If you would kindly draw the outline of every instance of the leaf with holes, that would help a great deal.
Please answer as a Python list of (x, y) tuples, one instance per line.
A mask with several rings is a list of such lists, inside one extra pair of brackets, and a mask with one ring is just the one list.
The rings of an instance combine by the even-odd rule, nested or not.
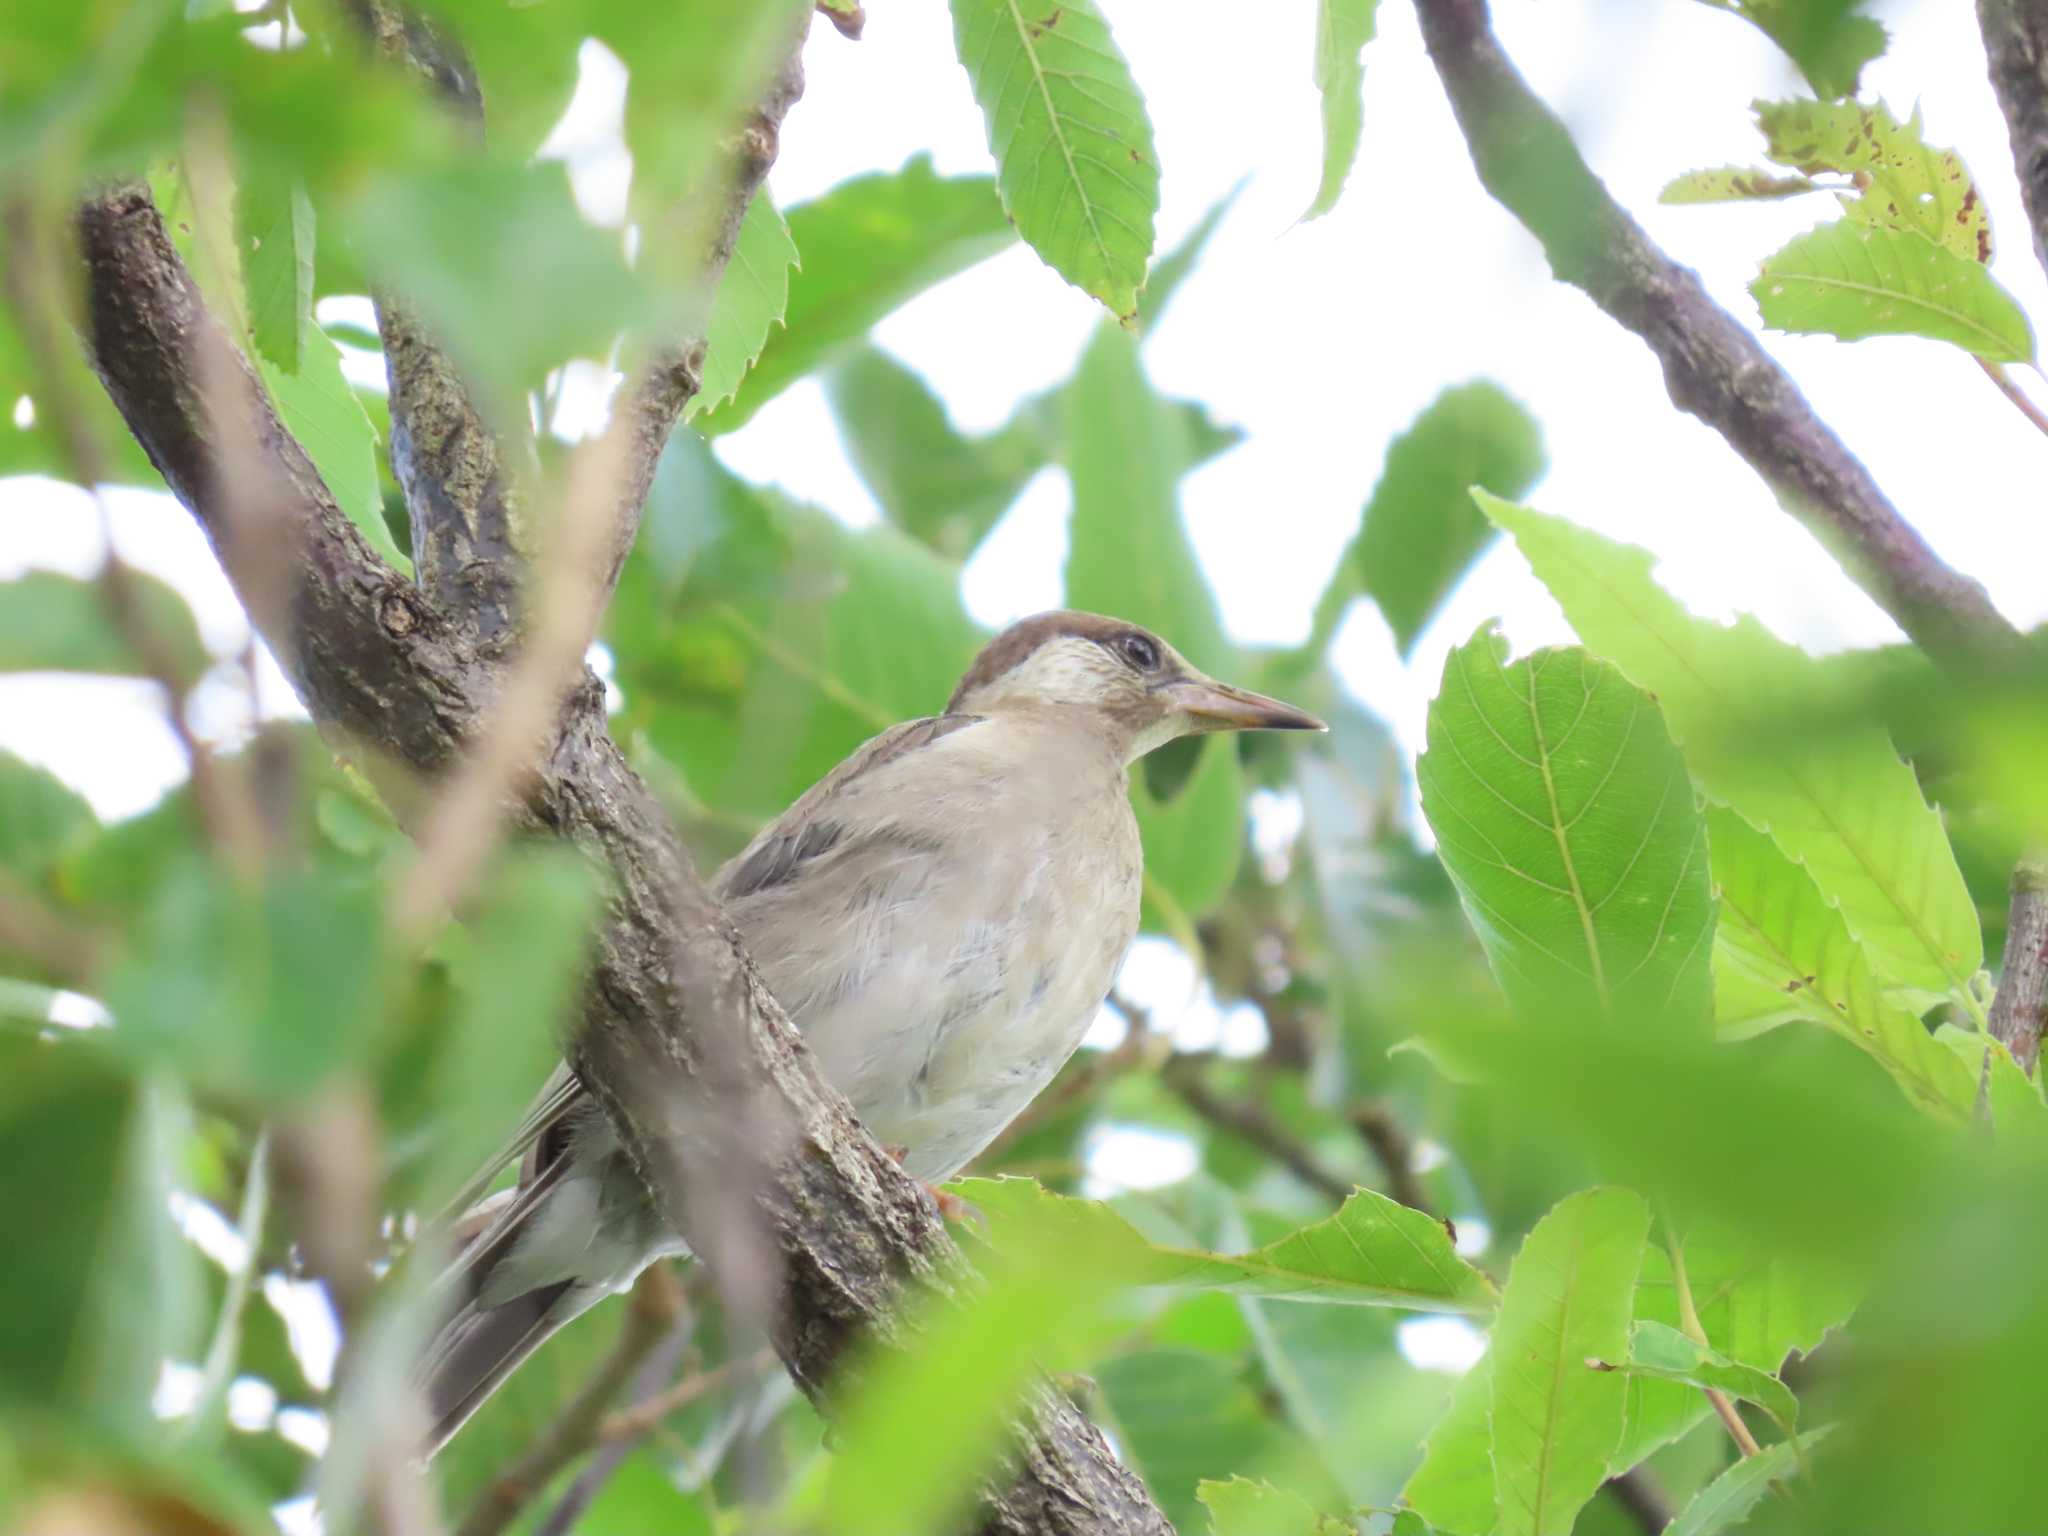
[(1805, 176), (1780, 176), (1759, 168), (1727, 166), (1690, 172), (1673, 179), (1660, 191), (1659, 202), (1668, 205), (1684, 205), (1742, 201), (1777, 201), (1820, 190), (1822, 185)]
[(1567, 1536), (1580, 1509), (1606, 1479), (1607, 1464), (1623, 1433), (1626, 1387), (1620, 1375), (1586, 1369), (1588, 1359), (1619, 1360), (1628, 1348), (1631, 1301), (1646, 1245), (1650, 1216), (1643, 1199), (1625, 1188), (1583, 1191), (1559, 1203), (1529, 1234), (1511, 1268), (1492, 1342), (1490, 1430), (1500, 1536)]
[(756, 194), (746, 210), (730, 260), (721, 279), (706, 322), (706, 350), (699, 387), (686, 409), (687, 420), (732, 399), (763, 351), (773, 327), (784, 321), (790, 294), (790, 274), (799, 264), (799, 254), (788, 228), (765, 190)]
[(1930, 1035), (1915, 1011), (1883, 995), (1867, 955), (1806, 871), (1787, 857), (1770, 838), (1732, 811), (1717, 806), (1708, 812), (1711, 867), (1720, 898), (1715, 958), (1718, 1007), (1742, 1008), (1746, 999), (1774, 999), (1787, 1016), (1815, 1022), (1842, 1035), (1877, 1060), (1915, 1103), (1935, 1114), (1962, 1121), (1971, 1115), (1976, 1093), (1974, 1077), (1960, 1057)]
[(1858, 195), (1842, 198), (1849, 218), (1864, 225), (1914, 232), (1967, 260), (1986, 264), (1993, 253), (1988, 212), (1966, 165), (1955, 151), (1926, 144), (1917, 114), (1900, 124), (1882, 103), (1795, 101), (1755, 103), (1758, 125), (1766, 140), (1768, 157), (1806, 176), (1832, 172), (1849, 177)]
[(1709, 1014), (1709, 960), (1713, 921), (1704, 830), (1685, 767), (1651, 699), (1616, 670), (1580, 649), (1545, 650), (1507, 665), (1505, 641), (1489, 627), (1447, 657), (1440, 692), (1429, 710), (1426, 751), (1417, 765), (1424, 814), (1503, 989), (1521, 1011), (1539, 1016), (1570, 1008), (1615, 1022), (1653, 1024), (1665, 1019), (1704, 1026)]
[(1374, 36), (1378, 0), (1318, 0), (1314, 77), (1322, 102), (1323, 162), (1318, 193), (1303, 217), (1311, 220), (1329, 212), (1338, 201), (1359, 149), (1363, 118), (1363, 50)]
[(1881, 335), (1911, 335), (1952, 343), (1992, 363), (2032, 361), (2035, 342), (2025, 313), (1982, 265), (1910, 232), (1843, 219), (1798, 237), (1766, 260), (1750, 288), (1767, 326), (1790, 333), (1823, 334), (1850, 341)]
[(1587, 645), (1619, 666), (1636, 683), (1653, 691), (1705, 794), (1765, 828), (1783, 853), (1802, 865), (1863, 946), (1885, 985), (1948, 992), (1967, 1010), (1983, 954), (1978, 916), (1938, 815), (1882, 730), (1874, 726), (1801, 734), (1784, 728), (1829, 696), (1831, 673), (1825, 665), (1746, 619), (1731, 627), (1694, 618), (1653, 580), (1649, 554), (1545, 514), (1479, 493), (1482, 509), (1510, 533)]
[(1152, 132), (1142, 97), (1093, 0), (951, 0), (957, 51), (984, 115), (1005, 209), (1028, 244), (1059, 274), (1103, 303), (1120, 321), (1132, 322), (1154, 242), (1160, 183)]

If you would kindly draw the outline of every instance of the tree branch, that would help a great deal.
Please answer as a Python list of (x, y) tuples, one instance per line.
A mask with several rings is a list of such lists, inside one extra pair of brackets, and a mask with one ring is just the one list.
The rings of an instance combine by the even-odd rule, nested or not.
[[(770, 1335), (794, 1379), (815, 1398), (855, 1336), (907, 1343), (893, 1313), (906, 1283), (943, 1284), (958, 1256), (924, 1193), (872, 1140), (839, 1094), (822, 1082), (794, 1029), (761, 982), (656, 801), (606, 734), (602, 686), (586, 672), (568, 697), (512, 810), (515, 826), (563, 836), (610, 866), (615, 894), (585, 998), (583, 1031), (573, 1056), (664, 1208), (731, 1296), (773, 1297)], [(475, 644), (378, 559), (343, 514), (201, 302), (144, 190), (126, 186), (90, 199), (80, 217), (92, 352), (112, 398), (171, 487), (205, 526), (236, 589), (318, 721), (423, 772), (447, 769), (476, 737), (499, 678)], [(1066, 1397), (1041, 1385), (1020, 1416), (1021, 1443), (1009, 1466), (983, 1489), (984, 1528), (1023, 1535), (1169, 1531), (1163, 1516)], [(629, 493), (639, 495), (695, 373), (687, 358), (630, 398), (620, 414)], [(245, 526), (245, 508), (262, 508), (262, 529)], [(772, 154), (773, 138), (755, 135), (759, 157)], [(247, 453), (222, 451), (241, 437)]]
[(1587, 165), (1561, 122), (1526, 84), (1492, 33), (1486, 0), (1416, 0), (1423, 34), (1484, 186), (1539, 239), (1557, 277), (1585, 291), (1608, 315), (1643, 339), (1660, 359), (1672, 402), (1714, 428), (1757, 471), (1783, 503), (1915, 642), (1939, 658), (2002, 656), (2017, 637), (1977, 583), (1945, 565), (1885, 497), (1874, 481), (1751, 334), (1708, 296), (1695, 274), (1671, 261), (1609, 194)]
[(1324, 1167), (1305, 1145), (1278, 1125), (1262, 1106), (1254, 1102), (1227, 1100), (1215, 1094), (1201, 1081), (1199, 1059), (1189, 1055), (1170, 1057), (1161, 1070), (1162, 1082), (1195, 1113), (1283, 1163), (1302, 1183), (1341, 1204), (1359, 1189), (1357, 1183)]
[(2012, 897), (2000, 982), (1987, 1019), (1990, 1033), (2007, 1047), (2022, 1070), (2031, 1073), (2039, 1056), (2044, 1027), (2048, 1025), (2048, 867), (2033, 859), (2022, 859), (2012, 877)]
[(1990, 82), (2007, 123), (2015, 167), (2038, 258), (2048, 268), (2048, 7), (2039, 0), (1978, 0), (1978, 18), (1988, 60)]

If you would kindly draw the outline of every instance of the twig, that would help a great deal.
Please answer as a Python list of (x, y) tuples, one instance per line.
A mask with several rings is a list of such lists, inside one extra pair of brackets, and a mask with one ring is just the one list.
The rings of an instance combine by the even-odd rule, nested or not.
[(1661, 361), (1672, 402), (1717, 430), (1905, 632), (1935, 657), (2003, 657), (2018, 638), (1978, 584), (1942, 563), (1754, 337), (1709, 297), (1696, 275), (1671, 260), (1615, 201), (1586, 164), (1563, 124), (1527, 86), (1491, 30), (1486, 0), (1415, 0), (1427, 46), (1484, 184), (1540, 241), (1557, 276), (1586, 292), (1608, 315), (1644, 340)]
[(2023, 859), (2016, 868), (2011, 883), (2012, 898), (2000, 981), (1988, 1017), (1989, 1032), (2006, 1046), (2021, 1069), (2031, 1074), (2039, 1056), (2044, 1027), (2048, 1027), (2048, 868), (2036, 859)]
[[(1666, 1221), (1668, 1248), (1682, 1329), (1695, 1342), (1707, 1349), (1713, 1348), (1696, 1309), (1683, 1256), (1683, 1243), (1667, 1217)], [(1712, 1387), (1701, 1388), (1744, 1457), (1759, 1455), (1760, 1447), (1742, 1419), (1735, 1405), (1724, 1392)]]
[(1199, 1067), (1191, 1056), (1170, 1057), (1161, 1073), (1161, 1080), (1195, 1113), (1281, 1161), (1301, 1182), (1340, 1203), (1357, 1191), (1357, 1183), (1325, 1168), (1305, 1146), (1279, 1126), (1259, 1103), (1229, 1100), (1215, 1094), (1199, 1079)]
[(773, 1351), (764, 1348), (706, 1371), (687, 1376), (654, 1395), (610, 1414), (596, 1428), (595, 1439), (606, 1442), (635, 1442), (652, 1432), (664, 1419), (734, 1379), (755, 1373), (773, 1361)]
[(671, 1266), (659, 1262), (644, 1271), (634, 1286), (615, 1346), (586, 1382), (516, 1461), (487, 1485), (460, 1525), (455, 1536), (495, 1536), (509, 1526), (530, 1500), (545, 1490), (565, 1467), (600, 1441), (600, 1428), (615, 1401), (654, 1350), (688, 1323), (680, 1285)]
[(1978, 17), (1989, 66), (1989, 80), (2007, 123), (2015, 167), (2038, 258), (2048, 268), (2048, 12), (2035, 0), (1978, 0)]
[(1374, 1153), (1387, 1179), (1389, 1194), (1400, 1203), (1434, 1215), (1433, 1204), (1423, 1188), (1415, 1166), (1415, 1152), (1413, 1140), (1383, 1103), (1364, 1103), (1352, 1110), (1352, 1124)]
[(1976, 357), (1976, 361), (1982, 370), (2013, 405), (2038, 431), (2048, 436), (2048, 413), (2044, 413), (2018, 386), (2004, 368), (1982, 357)]
[[(637, 1441), (601, 1444), (542, 1521), (534, 1529), (534, 1536), (568, 1536), (608, 1482), (637, 1448)], [(664, 1390), (673, 1379), (688, 1347), (690, 1329), (680, 1326), (644, 1361), (626, 1390), (629, 1402), (641, 1401)]]

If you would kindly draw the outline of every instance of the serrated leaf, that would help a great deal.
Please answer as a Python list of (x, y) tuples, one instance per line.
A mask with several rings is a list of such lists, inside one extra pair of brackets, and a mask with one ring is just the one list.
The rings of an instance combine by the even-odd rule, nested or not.
[(1314, 77), (1321, 99), (1323, 154), (1321, 179), (1315, 199), (1303, 215), (1304, 220), (1318, 218), (1335, 207), (1357, 156), (1362, 129), (1363, 48), (1373, 39), (1378, 0), (1318, 0)]
[(299, 371), (302, 354), (313, 326), (316, 230), (314, 209), (300, 184), (252, 175), (236, 186), (235, 218), (248, 319), (255, 347), (267, 360), (288, 375)]
[(1954, 253), (1917, 234), (1843, 219), (1796, 238), (1767, 260), (1750, 287), (1767, 326), (1792, 333), (1824, 334), (1851, 341), (1878, 335), (1913, 335), (1952, 343), (1991, 362), (2027, 362), (2034, 357), (2034, 339), (2025, 314), (1982, 264)]
[(1617, 1359), (1627, 1349), (1630, 1306), (1647, 1239), (1650, 1214), (1641, 1198), (1625, 1188), (1584, 1191), (1561, 1202), (1531, 1231), (1512, 1265), (1494, 1331), (1490, 1428), (1500, 1536), (1566, 1536), (1580, 1508), (1598, 1490), (1624, 1427), (1625, 1383), (1614, 1375), (1585, 1369), (1587, 1358)]
[(1879, 1061), (1916, 1104), (1938, 1115), (1965, 1121), (1972, 1112), (1976, 1090), (1973, 1076), (1957, 1056), (1934, 1039), (1912, 1010), (1883, 996), (1867, 956), (1853, 938), (1840, 912), (1828, 903), (1807, 872), (1787, 857), (1770, 838), (1729, 809), (1717, 806), (1708, 812), (1711, 864), (1720, 899), (1715, 958), (1717, 983), (1725, 977), (1738, 1007), (1744, 999), (1775, 998), (1788, 1014), (1834, 1030)]
[(1488, 1352), (1458, 1380), (1444, 1414), (1423, 1444), (1423, 1460), (1403, 1490), (1402, 1499), (1437, 1529), (1455, 1536), (1491, 1536), (1498, 1523), (1491, 1455), (1492, 1352)]
[(340, 351), (316, 324), (307, 332), (298, 372), (287, 373), (262, 356), (255, 359), (282, 422), (306, 451), (343, 512), (382, 557), (400, 574), (411, 575), (412, 562), (398, 547), (385, 520), (376, 461), (376, 434), (368, 415), (342, 372)]
[(707, 414), (699, 424), (705, 432), (720, 433), (742, 426), (760, 407), (800, 377), (833, 361), (893, 310), (937, 284), (1008, 248), (1016, 240), (990, 176), (937, 176), (928, 155), (918, 155), (897, 171), (855, 177), (787, 210), (788, 231), (803, 264), (790, 283), (784, 326), (771, 332), (758, 360), (729, 406)]
[(1196, 1497), (1209, 1514), (1211, 1536), (1348, 1536), (1355, 1529), (1349, 1521), (1323, 1516), (1305, 1499), (1267, 1483), (1238, 1476), (1225, 1481), (1205, 1479), (1197, 1484)]
[(1708, 4), (1744, 17), (1771, 38), (1794, 62), (1820, 97), (1853, 96), (1858, 88), (1861, 69), (1884, 52), (1888, 37), (1881, 24), (1857, 13), (1867, 0), (1702, 0)]
[(1480, 494), (1481, 507), (1512, 535), (1587, 645), (1655, 694), (1674, 736), (1684, 744), (1693, 774), (1707, 795), (1769, 830), (1782, 852), (1803, 866), (1866, 950), (1883, 983), (1967, 997), (1983, 955), (1976, 912), (1937, 813), (1927, 805), (1913, 773), (1877, 727), (1800, 735), (1782, 729), (1806, 703), (1826, 693), (1829, 675), (1824, 665), (1745, 618), (1730, 628), (1691, 616), (1651, 578), (1651, 556), (1554, 517)]
[(1730, 166), (1689, 172), (1675, 178), (1660, 191), (1659, 202), (1668, 205), (1684, 205), (1742, 201), (1762, 201), (1781, 200), (1819, 190), (1821, 185), (1801, 175), (1781, 176), (1759, 168)]
[(1359, 534), (1345, 554), (1317, 606), (1306, 651), (1319, 655), (1335, 632), (1352, 597), (1362, 592), (1376, 600), (1404, 654), (1496, 532), (1469, 497), (1474, 484), (1507, 498), (1526, 494), (1548, 466), (1540, 428), (1524, 407), (1497, 386), (1483, 379), (1445, 389), (1388, 447), (1382, 473), (1364, 509)]
[(1206, 1512), (1198, 1491), (1219, 1475), (1259, 1471), (1285, 1449), (1285, 1441), (1242, 1372), (1234, 1363), (1208, 1353), (1178, 1349), (1142, 1349), (1106, 1360), (1089, 1371), (1100, 1392), (1099, 1401), (1125, 1461), (1138, 1475), (1176, 1530), (1193, 1533), (1204, 1525)]
[(774, 326), (783, 322), (787, 311), (792, 271), (800, 265), (799, 252), (781, 215), (764, 189), (753, 196), (743, 217), (733, 251), (713, 299), (705, 325), (706, 351), (699, 388), (685, 410), (686, 421), (735, 397), (746, 374), (758, 361)]
[(1580, 649), (1543, 650), (1508, 666), (1505, 641), (1489, 627), (1449, 655), (1428, 720), (1428, 747), (1416, 765), (1423, 810), (1501, 985), (1517, 1008), (1536, 1017), (1581, 1008), (1615, 1023), (1705, 1022), (1709, 1016), (1712, 919), (1704, 828), (1683, 760), (1666, 733), (1654, 702), (1613, 667)]
[(1830, 171), (1852, 177), (1858, 195), (1842, 200), (1850, 218), (1863, 224), (1917, 233), (1967, 261), (1987, 263), (1992, 253), (1988, 209), (1958, 153), (1926, 144), (1917, 113), (1905, 123), (1898, 122), (1883, 103), (1794, 101), (1754, 103), (1769, 157), (1808, 176)]
[(1772, 1485), (1793, 1475), (1799, 1470), (1799, 1450), (1811, 1448), (1831, 1432), (1834, 1426), (1821, 1426), (1807, 1432), (1797, 1443), (1789, 1440), (1767, 1447), (1758, 1454), (1737, 1461), (1692, 1499), (1674, 1522), (1666, 1528), (1665, 1536), (1716, 1536), (1743, 1523)]
[(1771, 1373), (1730, 1360), (1674, 1328), (1655, 1321), (1638, 1321), (1632, 1326), (1628, 1358), (1620, 1362), (1602, 1362), (1602, 1368), (1655, 1377), (1701, 1388), (1712, 1388), (1761, 1407), (1788, 1433), (1796, 1426), (1799, 1403), (1789, 1388)]
[(971, 437), (955, 429), (943, 403), (921, 377), (887, 353), (869, 345), (854, 352), (825, 373), (824, 387), (849, 458), (892, 524), (951, 559), (965, 560), (1050, 455), (1046, 435), (1028, 421), (1014, 420), (997, 432)]
[[(0, 586), (0, 672), (57, 671), (123, 675), (141, 671), (142, 665), (120, 633), (99, 584), (51, 572), (32, 571)], [(132, 570), (128, 577), (146, 622), (181, 676), (192, 677), (209, 661), (192, 612), (180, 594), (160, 579)]]
[(1059, 274), (1103, 303), (1121, 322), (1132, 322), (1152, 251), (1160, 176), (1143, 99), (1093, 0), (951, 0), (957, 51), (983, 112), (1005, 208), (1025, 241)]
[(1008, 1232), (1057, 1231), (1089, 1245), (1089, 1252), (1126, 1284), (1203, 1289), (1276, 1299), (1477, 1313), (1490, 1310), (1494, 1299), (1492, 1284), (1456, 1254), (1443, 1223), (1374, 1192), (1360, 1190), (1333, 1215), (1245, 1254), (1229, 1255), (1151, 1243), (1109, 1205), (1052, 1194), (1030, 1178), (964, 1179), (948, 1186), (986, 1214), (992, 1243), (1001, 1250)]

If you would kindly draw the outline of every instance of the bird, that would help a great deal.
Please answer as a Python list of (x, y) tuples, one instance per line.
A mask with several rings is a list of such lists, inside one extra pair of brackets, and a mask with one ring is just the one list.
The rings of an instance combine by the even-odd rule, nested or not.
[[(1139, 929), (1143, 855), (1127, 777), (1137, 760), (1176, 738), (1212, 731), (1326, 729), (1306, 711), (1206, 676), (1157, 635), (1129, 621), (1059, 609), (1014, 622), (982, 647), (939, 714), (895, 725), (856, 749), (718, 871), (711, 884), (768, 986), (813, 1052), (819, 1070), (912, 1176), (934, 1187), (964, 1168), (1051, 1082), (1094, 1020)], [(624, 1289), (655, 1259), (688, 1252), (629, 1163), (600, 1106), (563, 1064), (499, 1155), (465, 1189), (464, 1201), (519, 1159), (519, 1181), (465, 1212), (449, 1229), (458, 1247), (440, 1283), (445, 1320), (428, 1344), (419, 1373), (430, 1421), (425, 1455), (432, 1456), (541, 1342), (605, 1295)]]

